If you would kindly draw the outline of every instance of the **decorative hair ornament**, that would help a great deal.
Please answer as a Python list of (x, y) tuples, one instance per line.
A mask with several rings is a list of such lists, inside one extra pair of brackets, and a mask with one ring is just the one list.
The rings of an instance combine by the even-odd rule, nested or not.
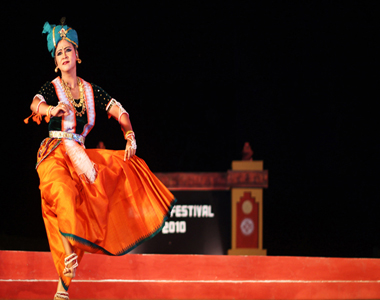
[(48, 50), (51, 54), (53, 58), (55, 55), (55, 50), (57, 45), (62, 39), (66, 40), (72, 44), (77, 48), (78, 48), (78, 37), (77, 32), (73, 29), (64, 24), (65, 22), (65, 18), (61, 18), (61, 25), (58, 25), (50, 24), (47, 22), (44, 24), (42, 33), (47, 35), (47, 44)]

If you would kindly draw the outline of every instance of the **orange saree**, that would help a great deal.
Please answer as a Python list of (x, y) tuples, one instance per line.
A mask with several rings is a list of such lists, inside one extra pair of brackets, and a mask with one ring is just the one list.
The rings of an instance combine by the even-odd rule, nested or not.
[(95, 106), (99, 109), (107, 109), (112, 101), (111, 97), (102, 89), (81, 79), (79, 83), (83, 84), (86, 112), (78, 115), (67, 96), (61, 79), (58, 77), (51, 82), (44, 85), (37, 96), (40, 100), (54, 106), (60, 103), (64, 103), (73, 109), (61, 118), (51, 118), (49, 125), (49, 137), (42, 142), (37, 156), (37, 171), (39, 175), (43, 217), (54, 262), (64, 288), (68, 289), (71, 279), (63, 275), (65, 266), (64, 261), (66, 255), (62, 239), (62, 235), (69, 241), (80, 262), (84, 252), (112, 255), (121, 255), (125, 254), (147, 239), (159, 232), (175, 201), (174, 197), (169, 191), (153, 174), (143, 160), (135, 156), (124, 162), (124, 151), (118, 151), (98, 149), (84, 149), (84, 139), (95, 124)]
[(143, 160), (135, 156), (131, 160), (123, 161), (124, 151), (118, 151), (98, 149), (85, 149), (86, 154), (97, 167), (98, 173), (94, 184), (88, 183), (79, 178), (66, 152), (65, 145), (56, 139), (46, 139), (41, 146), (39, 154), (51, 153), (43, 159), (39, 161), (37, 169), (40, 179), (40, 185), (43, 217), (54, 262), (64, 287), (68, 289), (71, 279), (63, 275), (65, 252), (61, 238), (61, 234), (69, 240), (80, 261), (85, 251), (93, 253), (112, 255), (121, 255), (125, 254), (147, 239), (152, 237), (159, 232), (174, 203), (174, 197), (168, 190), (154, 175)]

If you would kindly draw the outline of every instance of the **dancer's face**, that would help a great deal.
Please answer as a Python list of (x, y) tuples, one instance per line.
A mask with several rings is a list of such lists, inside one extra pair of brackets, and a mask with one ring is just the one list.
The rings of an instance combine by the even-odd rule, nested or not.
[(76, 52), (74, 46), (69, 42), (65, 40), (61, 40), (58, 44), (56, 48), (55, 57), (56, 64), (61, 71), (62, 72), (68, 72), (72, 70), (74, 68), (76, 68)]

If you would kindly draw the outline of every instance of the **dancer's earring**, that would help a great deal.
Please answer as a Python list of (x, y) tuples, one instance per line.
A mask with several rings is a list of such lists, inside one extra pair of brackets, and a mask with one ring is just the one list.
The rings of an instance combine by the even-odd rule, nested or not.
[(79, 65), (80, 63), (81, 65), (82, 61), (79, 57), (78, 51), (76, 51), (76, 60)]
[(55, 72), (57, 73), (59, 69), (58, 66), (55, 68)]

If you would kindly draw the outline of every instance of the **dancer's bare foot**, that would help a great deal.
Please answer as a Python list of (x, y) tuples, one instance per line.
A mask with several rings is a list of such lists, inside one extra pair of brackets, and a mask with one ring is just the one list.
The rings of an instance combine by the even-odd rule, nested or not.
[(65, 300), (69, 300), (69, 295), (67, 291), (64, 288), (60, 279), (58, 283), (57, 291), (54, 297), (54, 300), (60, 300), (64, 299)]
[(60, 300), (64, 299), (65, 300), (69, 300), (69, 296), (68, 292), (57, 292), (54, 297), (54, 300)]

